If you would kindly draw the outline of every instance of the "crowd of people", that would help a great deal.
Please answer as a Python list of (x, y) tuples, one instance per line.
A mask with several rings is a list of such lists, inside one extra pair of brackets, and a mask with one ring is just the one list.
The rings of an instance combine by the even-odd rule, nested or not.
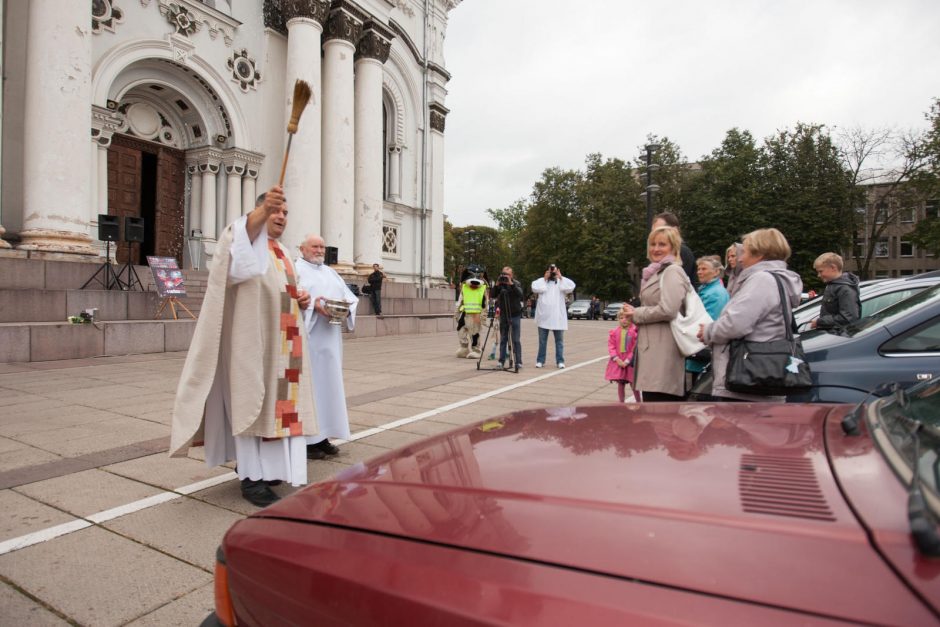
[[(170, 455), (185, 456), (192, 446), (205, 446), (205, 463), (212, 466), (234, 461), (244, 499), (263, 508), (279, 499), (271, 487), (282, 482), (305, 485), (308, 459), (323, 459), (339, 452), (329, 438), (350, 438), (342, 372), (342, 340), (333, 305), (344, 302), (349, 315), (339, 321), (352, 331), (358, 299), (339, 275), (325, 263), (326, 242), (317, 234), (307, 235), (295, 260), (278, 240), (287, 226), (288, 207), (282, 189), (277, 185), (258, 197), (254, 210), (227, 227), (219, 239), (209, 275), (205, 298), (177, 391), (172, 420)], [(619, 401), (625, 401), (628, 385), (634, 398), (646, 402), (682, 400), (689, 382), (709, 360), (713, 374), (712, 398), (733, 401), (774, 399), (732, 391), (725, 382), (730, 343), (738, 339), (769, 343), (788, 335), (790, 309), (799, 303), (803, 281), (786, 265), (791, 250), (783, 234), (775, 228), (757, 229), (726, 248), (724, 261), (717, 254), (696, 259), (682, 239), (676, 217), (666, 212), (657, 216), (647, 240), (648, 265), (644, 268), (637, 302), (624, 304), (608, 337), (609, 360), (604, 377), (617, 384)], [(512, 268), (505, 266), (493, 284), (480, 269), (467, 269), (456, 290), (462, 344), (457, 356), (479, 358), (481, 321), (495, 318), (499, 329), (499, 364), (517, 369), (522, 366), (521, 321), (528, 304)], [(552, 263), (530, 286), (539, 343), (534, 367), (543, 368), (547, 364), (549, 334), (553, 335), (555, 367), (565, 369), (564, 334), (568, 327), (567, 300), (577, 285)], [(844, 271), (841, 256), (824, 252), (813, 265), (826, 286), (817, 328), (835, 329), (860, 317), (858, 278)], [(712, 321), (700, 324), (696, 335), (706, 348), (689, 357), (677, 345), (672, 326), (690, 293), (697, 295)], [(381, 289), (386, 277), (377, 263), (367, 281), (375, 315), (381, 315)], [(596, 315), (600, 302), (592, 297), (591, 312)]]

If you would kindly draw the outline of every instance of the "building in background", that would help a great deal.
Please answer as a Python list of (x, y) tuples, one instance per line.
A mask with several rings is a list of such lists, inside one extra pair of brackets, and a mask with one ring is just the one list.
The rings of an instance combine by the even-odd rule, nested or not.
[(449, 13), (461, 0), (3, 0), (2, 201), (0, 219), (6, 242), (0, 254), (44, 258), (88, 259), (105, 253), (97, 238), (98, 214), (144, 217), (145, 242), (132, 250), (132, 262), (142, 262), (147, 254), (175, 257), (186, 267), (205, 266), (222, 228), (252, 208), (256, 194), (278, 182), (295, 79), (307, 80), (314, 92), (292, 143), (285, 184), (291, 215), (284, 243), (295, 247), (306, 232), (318, 232), (339, 251), (337, 269), (349, 275), (381, 262), (391, 278), (423, 285), (443, 283), (443, 167), (446, 82), (442, 48)]
[[(849, 254), (844, 255), (846, 270), (857, 274), (864, 279), (873, 279), (909, 276), (940, 269), (940, 258), (933, 254), (913, 244), (909, 236), (919, 221), (929, 216), (940, 217), (940, 199), (925, 199), (905, 183), (888, 182), (864, 185), (866, 205), (857, 209), (860, 216), (864, 216), (864, 231), (856, 238), (854, 250)], [(866, 259), (868, 263), (867, 273), (863, 272)]]

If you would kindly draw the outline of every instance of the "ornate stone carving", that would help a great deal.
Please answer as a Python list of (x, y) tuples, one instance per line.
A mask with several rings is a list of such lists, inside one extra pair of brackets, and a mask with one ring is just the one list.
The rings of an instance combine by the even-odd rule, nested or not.
[(433, 102), (429, 107), (430, 113), (430, 124), (432, 129), (444, 134), (445, 126), (445, 120), (446, 116), (449, 111), (447, 108), (442, 105)]
[(176, 34), (188, 37), (196, 33), (199, 29), (201, 25), (196, 19), (194, 15), (186, 8), (175, 3), (169, 3), (165, 4), (161, 3), (160, 8), (160, 12), (175, 29)]
[(114, 5), (111, 0), (92, 0), (92, 33), (97, 34), (104, 30), (114, 33), (115, 31), (114, 25), (123, 21), (123, 11)]
[(339, 7), (331, 12), (329, 17), (324, 26), (323, 40), (340, 39), (347, 41), (355, 45), (359, 39), (362, 29), (362, 21), (358, 19), (350, 9), (346, 3), (342, 3)]
[(126, 121), (123, 114), (98, 106), (92, 106), (92, 122), (91, 133), (92, 141), (101, 146), (106, 147), (110, 145), (112, 136), (116, 132), (124, 132), (126, 129)]
[(261, 80), (261, 75), (257, 68), (255, 60), (248, 55), (247, 50), (243, 48), (241, 50), (234, 52), (227, 62), (228, 67), (232, 72), (232, 77), (234, 81), (238, 83), (242, 91), (247, 93), (251, 89), (256, 89), (258, 84)]
[(415, 14), (413, 9), (409, 4), (408, 0), (395, 0), (395, 4), (396, 8), (400, 10), (403, 14), (409, 17), (413, 18)]
[(221, 34), (226, 46), (233, 45), (234, 31), (240, 24), (240, 22), (201, 3), (196, 0), (159, 0), (159, 11), (176, 30), (176, 34), (188, 37), (206, 27), (211, 39), (215, 39)]
[(357, 44), (356, 59), (363, 58), (370, 58), (379, 60), (383, 64), (387, 61), (390, 53), (391, 41), (392, 35), (390, 31), (384, 28), (375, 22), (369, 21), (363, 27), (362, 35)]
[(399, 248), (398, 226), (393, 224), (385, 223), (382, 228), (383, 232), (383, 241), (382, 250), (383, 254), (388, 256), (397, 257), (400, 255)]

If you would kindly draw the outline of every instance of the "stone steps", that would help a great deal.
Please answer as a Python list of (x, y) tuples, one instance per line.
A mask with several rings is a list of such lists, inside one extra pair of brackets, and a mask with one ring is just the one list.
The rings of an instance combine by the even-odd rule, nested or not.
[[(79, 289), (100, 267), (101, 259), (97, 263), (0, 257), (0, 362), (27, 362), (187, 350), (196, 324), (181, 308), (177, 308), (179, 320), (173, 320), (168, 307), (163, 311), (160, 319), (153, 319), (163, 301), (154, 290), (152, 275), (148, 266), (135, 266), (144, 291)], [(382, 289), (383, 318), (375, 317), (368, 296), (362, 294), (357, 310), (356, 332), (344, 334), (346, 338), (452, 331), (453, 291), (448, 289), (430, 289), (428, 299), (419, 299), (414, 285), (389, 282)], [(198, 317), (207, 284), (208, 271), (184, 270), (187, 296), (179, 299)], [(96, 323), (68, 324), (67, 318), (90, 308), (98, 308)]]

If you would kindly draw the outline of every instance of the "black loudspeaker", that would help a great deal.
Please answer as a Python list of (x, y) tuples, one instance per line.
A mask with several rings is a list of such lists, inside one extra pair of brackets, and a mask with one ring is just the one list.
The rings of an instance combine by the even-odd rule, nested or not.
[(338, 258), (338, 247), (327, 246), (325, 250), (325, 259), (324, 263), (329, 266), (337, 264)]
[(126, 243), (140, 243), (144, 242), (144, 218), (128, 216), (124, 218), (124, 238)]
[(119, 241), (119, 217), (106, 214), (98, 214), (98, 239), (101, 241), (111, 241), (115, 242)]

